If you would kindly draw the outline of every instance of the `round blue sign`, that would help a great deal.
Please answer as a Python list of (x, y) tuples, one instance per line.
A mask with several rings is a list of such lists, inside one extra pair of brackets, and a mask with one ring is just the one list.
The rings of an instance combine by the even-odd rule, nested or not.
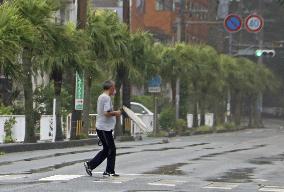
[(233, 14), (231, 14), (227, 16), (224, 21), (224, 25), (225, 29), (229, 32), (237, 32), (241, 30), (242, 24), (242, 20), (240, 16)]

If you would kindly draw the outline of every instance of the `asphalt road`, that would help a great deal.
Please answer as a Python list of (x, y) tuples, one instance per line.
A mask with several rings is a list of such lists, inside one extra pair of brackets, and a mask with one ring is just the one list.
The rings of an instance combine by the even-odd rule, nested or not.
[(265, 129), (251, 129), (230, 133), (203, 135), (187, 137), (177, 137), (169, 139), (169, 143), (163, 143), (161, 139), (146, 138), (142, 141), (117, 143), (117, 159), (116, 172), (120, 174), (120, 178), (103, 178), (102, 173), (106, 165), (103, 164), (93, 172), (93, 177), (87, 176), (83, 167), (83, 162), (91, 158), (101, 147), (91, 146), (63, 149), (15, 153), (7, 154), (0, 156), (0, 192), (12, 191), (23, 192), (86, 192), (92, 191), (113, 192), (176, 191), (189, 191), (197, 192), (210, 191), (214, 192), (229, 191), (256, 192), (260, 191), (275, 192), (284, 192), (284, 130), (282, 121), (269, 121)]

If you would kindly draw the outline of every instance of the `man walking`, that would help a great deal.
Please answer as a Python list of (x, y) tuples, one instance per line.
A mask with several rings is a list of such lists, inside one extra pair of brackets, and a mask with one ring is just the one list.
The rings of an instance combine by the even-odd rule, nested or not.
[(97, 103), (97, 113), (96, 124), (97, 134), (101, 142), (102, 142), (103, 148), (91, 161), (84, 162), (84, 166), (88, 175), (92, 177), (92, 170), (99, 166), (107, 157), (107, 164), (106, 169), (103, 174), (103, 176), (120, 176), (115, 173), (115, 167), (116, 149), (112, 133), (116, 123), (116, 117), (120, 117), (121, 113), (120, 111), (114, 111), (111, 99), (111, 96), (115, 96), (115, 83), (110, 80), (103, 82), (103, 93), (99, 97)]

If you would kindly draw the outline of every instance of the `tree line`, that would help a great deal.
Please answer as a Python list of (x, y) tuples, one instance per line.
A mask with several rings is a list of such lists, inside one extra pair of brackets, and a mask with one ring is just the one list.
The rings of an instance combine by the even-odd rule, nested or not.
[[(53, 96), (56, 100), (56, 140), (62, 140), (63, 136), (61, 124), (62, 108), (62, 86), (74, 84), (75, 72), (84, 73), (85, 86), (83, 118), (84, 124), (83, 133), (88, 134), (90, 106), (93, 101), (91, 88), (96, 79), (105, 79), (112, 78), (116, 81), (117, 93), (113, 106), (119, 109), (121, 97), (123, 105), (129, 105), (131, 97), (130, 91), (131, 85), (145, 85), (151, 77), (158, 74), (163, 78), (163, 84), (170, 83), (172, 91), (172, 104), (175, 104), (176, 82), (180, 78), (183, 96), (181, 99), (185, 105), (192, 105), (194, 117), (194, 126), (198, 126), (196, 114), (201, 113), (201, 124), (204, 124), (206, 111), (213, 111), (216, 116), (217, 122), (223, 122), (226, 109), (226, 103), (231, 97), (232, 109), (231, 119), (239, 125), (243, 104), (249, 100), (250, 120), (251, 125), (260, 123), (256, 112), (256, 99), (259, 94), (267, 90), (272, 90), (278, 85), (272, 72), (262, 65), (245, 58), (237, 58), (217, 53), (215, 49), (205, 44), (167, 44), (156, 41), (151, 34), (142, 30), (135, 32), (130, 32), (127, 26), (120, 21), (116, 13), (109, 11), (88, 9), (86, 29), (78, 29), (76, 25), (70, 22), (65, 24), (60, 20), (56, 22), (55, 13), (65, 7), (60, 1), (46, 0), (16, 0), (4, 2), (0, 7), (0, 62), (1, 68), (6, 77), (21, 84), (24, 92), (24, 112), (26, 116), (26, 127), (25, 142), (35, 142), (35, 124), (36, 116), (34, 108), (35, 97), (32, 82), (32, 77), (42, 74), (48, 74), (53, 85)], [(70, 81), (62, 81), (66, 76)], [(122, 96), (119, 94), (122, 88)]]

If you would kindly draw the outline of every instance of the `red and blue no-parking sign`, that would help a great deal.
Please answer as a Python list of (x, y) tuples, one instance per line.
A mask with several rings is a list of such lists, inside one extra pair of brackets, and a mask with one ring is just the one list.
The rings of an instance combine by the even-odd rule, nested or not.
[(224, 21), (224, 26), (227, 31), (231, 33), (240, 31), (242, 27), (242, 20), (240, 16), (235, 14), (231, 14), (227, 16)]

